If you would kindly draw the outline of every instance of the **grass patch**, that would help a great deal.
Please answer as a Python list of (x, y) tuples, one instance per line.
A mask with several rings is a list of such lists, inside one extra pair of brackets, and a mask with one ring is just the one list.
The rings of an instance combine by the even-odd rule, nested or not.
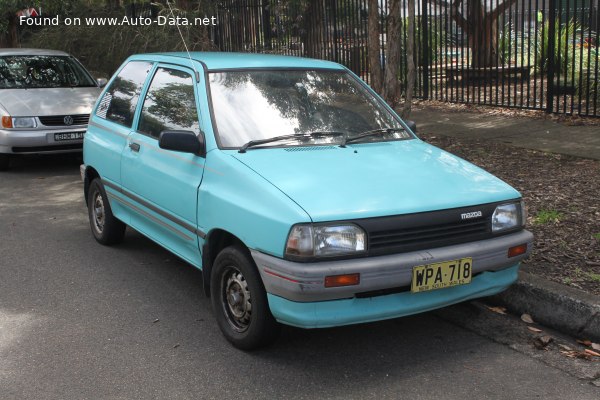
[(537, 224), (558, 223), (562, 217), (562, 213), (561, 213), (556, 210), (540, 210), (536, 215), (533, 220)]
[(589, 272), (588, 275), (592, 281), (600, 283), (600, 274), (593, 273)]
[(600, 241), (600, 232), (598, 233), (596, 233), (592, 234), (593, 238), (595, 238), (595, 239)]

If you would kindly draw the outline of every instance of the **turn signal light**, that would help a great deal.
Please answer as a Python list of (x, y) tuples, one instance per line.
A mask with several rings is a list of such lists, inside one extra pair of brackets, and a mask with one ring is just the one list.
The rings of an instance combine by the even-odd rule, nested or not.
[(523, 244), (509, 248), (508, 253), (508, 257), (514, 257), (520, 255), (525, 254), (527, 250), (527, 244)]
[(360, 284), (360, 273), (350, 274), (328, 276), (325, 277), (325, 287), (336, 287), (356, 285)]
[(2, 127), (5, 128), (11, 128), (13, 127), (12, 122), (12, 118), (9, 116), (2, 116), (1, 123), (2, 121)]

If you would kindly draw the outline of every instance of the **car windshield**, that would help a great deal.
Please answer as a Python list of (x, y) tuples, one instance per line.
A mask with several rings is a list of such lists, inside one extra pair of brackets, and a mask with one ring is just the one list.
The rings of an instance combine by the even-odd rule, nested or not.
[(413, 138), (408, 132), (402, 130), (402, 124), (360, 82), (345, 71), (305, 70), (248, 70), (216, 72), (210, 73), (209, 78), (213, 110), (221, 148), (238, 148), (249, 142), (284, 136), (273, 142), (268, 142), (263, 146), (273, 146), (344, 143), (345, 138), (352, 137), (372, 130), (385, 130), (381, 135), (367, 135), (362, 142)]
[(97, 86), (95, 82), (80, 64), (76, 60), (69, 56), (17, 55), (10, 55), (8, 56), (0, 56), (0, 89), (21, 89), (44, 88), (73, 87), (90, 87)]

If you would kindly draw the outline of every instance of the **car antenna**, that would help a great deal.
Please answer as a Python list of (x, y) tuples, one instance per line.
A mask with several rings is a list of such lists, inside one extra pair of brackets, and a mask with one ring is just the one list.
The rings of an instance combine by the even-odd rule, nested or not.
[[(177, 29), (181, 38), (191, 64), (196, 76), (196, 79), (197, 83), (200, 82), (200, 75), (195, 66), (195, 64), (192, 59), (187, 45), (178, 24), (176, 24)], [(168, 5), (170, 11), (170, 15), (174, 18), (175, 18), (175, 16), (169, 0), (166, 0), (166, 4)]]

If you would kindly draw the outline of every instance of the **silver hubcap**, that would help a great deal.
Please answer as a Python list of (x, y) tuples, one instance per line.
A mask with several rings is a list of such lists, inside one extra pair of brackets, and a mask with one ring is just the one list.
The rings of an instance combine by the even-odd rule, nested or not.
[(95, 230), (99, 233), (103, 232), (105, 221), (105, 211), (102, 197), (100, 193), (96, 192), (94, 196), (92, 214), (93, 212), (93, 222)]
[(230, 266), (227, 270), (223, 277), (222, 296), (223, 307), (229, 323), (237, 332), (243, 332), (248, 329), (251, 318), (252, 305), (250, 292), (245, 278), (237, 268)]

